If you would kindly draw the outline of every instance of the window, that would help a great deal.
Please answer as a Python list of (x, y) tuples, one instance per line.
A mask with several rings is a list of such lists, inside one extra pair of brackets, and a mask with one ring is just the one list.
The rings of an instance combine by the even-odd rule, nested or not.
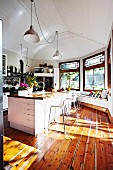
[(72, 61), (74, 62), (70, 62), (60, 63), (60, 88), (67, 89), (65, 88), (71, 87), (69, 88), (79, 90), (80, 88), (80, 61)]
[(83, 60), (84, 66), (84, 90), (102, 90), (105, 86), (105, 73), (104, 69), (105, 69), (104, 63), (105, 57), (104, 52), (97, 54), (96, 55), (89, 58)]

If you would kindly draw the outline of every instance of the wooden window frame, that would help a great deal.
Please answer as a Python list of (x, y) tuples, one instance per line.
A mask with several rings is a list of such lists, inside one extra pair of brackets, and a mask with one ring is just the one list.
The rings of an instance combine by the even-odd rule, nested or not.
[[(88, 89), (85, 89), (85, 70), (89, 70), (93, 69), (93, 70), (97, 68), (104, 67), (104, 88), (105, 86), (105, 61), (103, 61), (103, 63), (91, 66), (87, 67), (85, 67), (85, 62), (86, 60), (97, 56), (101, 54), (103, 54), (105, 58), (105, 51), (104, 51), (102, 52), (101, 52), (91, 56), (84, 59), (83, 60), (83, 90), (86, 91), (90, 91), (88, 92), (93, 91), (97, 91), (97, 90), (91, 89), (92, 90)], [(102, 91), (100, 90), (98, 90), (98, 91)]]
[[(79, 89), (72, 89), (72, 90), (80, 91), (80, 60), (66, 61), (65, 62), (61, 62), (59, 63), (59, 75), (60, 75), (60, 73), (66, 73), (66, 72), (79, 72)], [(78, 62), (79, 63), (79, 68), (76, 69), (64, 69), (64, 70), (60, 70), (60, 66), (61, 64), (65, 64), (65, 63), (73, 63), (73, 62)], [(60, 84), (60, 78), (59, 78), (59, 84)], [(60, 76), (59, 77), (60, 77)]]

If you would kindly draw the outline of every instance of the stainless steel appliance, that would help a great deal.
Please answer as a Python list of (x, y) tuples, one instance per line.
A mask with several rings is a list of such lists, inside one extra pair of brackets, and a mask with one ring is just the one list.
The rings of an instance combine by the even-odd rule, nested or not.
[(44, 68), (42, 67), (35, 67), (34, 69), (34, 73), (43, 73), (44, 72)]

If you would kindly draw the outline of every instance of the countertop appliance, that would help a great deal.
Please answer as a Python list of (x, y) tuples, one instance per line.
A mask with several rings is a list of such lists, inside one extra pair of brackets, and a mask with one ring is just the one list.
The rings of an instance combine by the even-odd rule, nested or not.
[(34, 69), (34, 73), (43, 73), (44, 72), (44, 68), (42, 67), (35, 67)]

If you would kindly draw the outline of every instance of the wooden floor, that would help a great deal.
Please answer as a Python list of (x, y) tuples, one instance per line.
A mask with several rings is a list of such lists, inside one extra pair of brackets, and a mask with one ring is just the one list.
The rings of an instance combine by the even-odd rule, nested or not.
[[(113, 170), (113, 125), (109, 123), (109, 120), (105, 114), (99, 111), (94, 110), (90, 108), (85, 107), (77, 111), (71, 109), (70, 115), (66, 119), (66, 134), (56, 132), (52, 130), (47, 133), (45, 132), (37, 137), (22, 132), (11, 128), (6, 128), (4, 131), (4, 161), (8, 162), (11, 170), (28, 170), (26, 169), (33, 170), (65, 170)], [(50, 128), (54, 129), (63, 130), (63, 125), (55, 124)]]

